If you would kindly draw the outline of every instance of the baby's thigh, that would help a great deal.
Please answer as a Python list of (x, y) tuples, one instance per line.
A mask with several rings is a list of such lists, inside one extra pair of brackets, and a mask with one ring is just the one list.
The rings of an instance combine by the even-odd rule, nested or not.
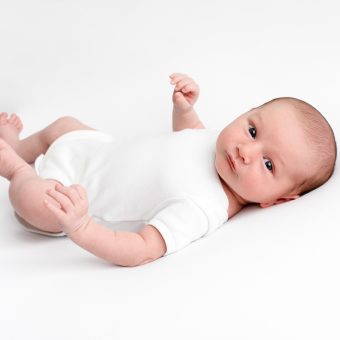
[(72, 131), (81, 130), (95, 130), (95, 129), (82, 123), (82, 122), (75, 118), (70, 116), (66, 116), (58, 119), (50, 125), (48, 126), (42, 131), (44, 140), (47, 144), (48, 146), (52, 144), (55, 140), (64, 134)]

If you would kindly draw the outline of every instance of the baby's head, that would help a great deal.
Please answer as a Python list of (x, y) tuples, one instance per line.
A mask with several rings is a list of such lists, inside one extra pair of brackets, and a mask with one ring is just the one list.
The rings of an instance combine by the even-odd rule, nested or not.
[(334, 170), (336, 155), (336, 143), (333, 131), (329, 124), (319, 111), (304, 101), (289, 97), (274, 99), (241, 115), (221, 131), (216, 144), (216, 152), (215, 167), (221, 179), (238, 200), (244, 204), (249, 203), (259, 203), (263, 207), (293, 199), (320, 186), (330, 178)]

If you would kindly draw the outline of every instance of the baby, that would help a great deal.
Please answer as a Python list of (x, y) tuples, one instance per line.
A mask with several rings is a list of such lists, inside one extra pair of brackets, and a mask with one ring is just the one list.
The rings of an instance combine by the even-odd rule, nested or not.
[(51, 235), (66, 235), (75, 243), (97, 256), (118, 265), (133, 266), (144, 264), (179, 250), (196, 240), (213, 232), (248, 204), (257, 202), (262, 208), (294, 199), (326, 182), (333, 173), (336, 157), (336, 144), (333, 132), (327, 121), (314, 107), (298, 99), (287, 97), (274, 99), (243, 114), (220, 131), (205, 128), (194, 109), (194, 105), (199, 95), (199, 86), (187, 75), (176, 73), (170, 76), (171, 82), (175, 87), (173, 94), (173, 133), (142, 137), (128, 137), (116, 140), (112, 136), (94, 129), (71, 117), (62, 117), (42, 130), (22, 140), (17, 138), (23, 127), (20, 119), (13, 113), (9, 119), (7, 113), (0, 114), (0, 175), (10, 181), (9, 198), (19, 218), (33, 231)]

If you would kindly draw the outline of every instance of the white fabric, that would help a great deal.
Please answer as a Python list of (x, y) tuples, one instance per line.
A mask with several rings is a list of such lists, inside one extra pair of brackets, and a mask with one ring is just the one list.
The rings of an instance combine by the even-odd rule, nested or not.
[(215, 145), (218, 134), (218, 130), (197, 130), (187, 129), (182, 131), (141, 137), (128, 137), (117, 140), (105, 133), (92, 130), (75, 131), (63, 135), (52, 144), (46, 154), (38, 159), (35, 165), (37, 172), (41, 177), (55, 179), (67, 186), (78, 183), (86, 188), (89, 201), (89, 213), (95, 220), (117, 229), (136, 230), (149, 223), (157, 228), (164, 238), (167, 248), (166, 255), (174, 252), (217, 229), (227, 220), (228, 201), (222, 187), (214, 166), (215, 152)]

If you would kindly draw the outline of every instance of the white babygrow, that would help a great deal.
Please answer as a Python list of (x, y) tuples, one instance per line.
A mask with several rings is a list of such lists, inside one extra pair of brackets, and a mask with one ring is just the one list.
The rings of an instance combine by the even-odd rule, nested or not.
[(215, 147), (218, 131), (207, 129), (186, 129), (181, 131), (141, 137), (126, 137), (118, 140), (106, 133), (93, 130), (83, 130), (70, 132), (58, 138), (49, 148), (47, 152), (36, 160), (35, 169), (42, 178), (56, 179), (66, 186), (77, 183), (85, 187), (89, 202), (89, 214), (98, 222), (119, 230), (137, 230), (148, 223), (158, 229), (165, 241), (167, 249), (166, 255), (174, 252), (186, 246), (190, 243), (214, 231), (227, 221), (228, 200), (214, 166), (215, 154)]

